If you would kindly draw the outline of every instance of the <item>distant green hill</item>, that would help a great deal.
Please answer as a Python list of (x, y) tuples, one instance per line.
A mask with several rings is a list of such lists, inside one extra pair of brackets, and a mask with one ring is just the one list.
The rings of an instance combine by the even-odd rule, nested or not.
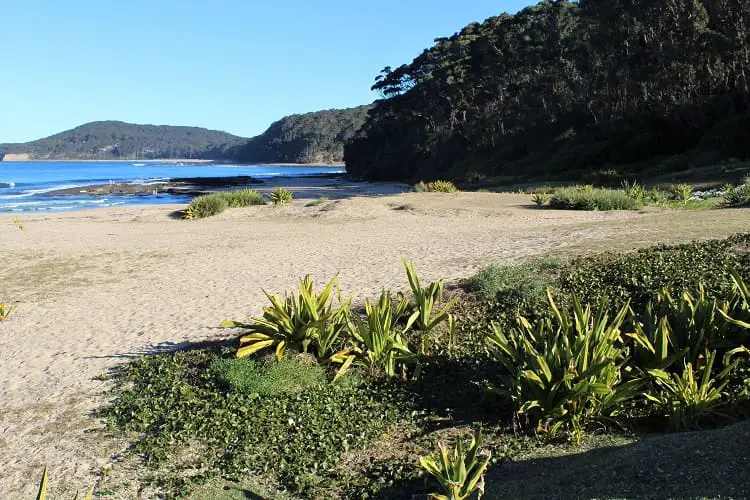
[(40, 160), (51, 159), (148, 159), (169, 158), (228, 159), (232, 157), (236, 148), (248, 140), (223, 132), (194, 127), (141, 125), (114, 121), (100, 121), (85, 124), (70, 130), (30, 142), (17, 144), (0, 144), (0, 152), (30, 154), (32, 159)]
[(357, 132), (364, 122), (371, 106), (361, 106), (348, 109), (337, 109), (287, 116), (274, 123), (262, 134), (249, 140), (243, 147), (239, 148), (236, 157), (238, 161), (249, 163), (343, 163), (344, 144)]

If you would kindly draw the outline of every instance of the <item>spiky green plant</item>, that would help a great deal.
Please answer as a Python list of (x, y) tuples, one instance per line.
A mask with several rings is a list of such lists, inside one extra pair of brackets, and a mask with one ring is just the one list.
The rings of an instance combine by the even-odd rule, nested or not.
[(694, 189), (692, 185), (684, 183), (679, 184), (671, 185), (671, 190), (678, 200), (682, 201), (686, 204), (692, 196)]
[(723, 332), (727, 347), (733, 347), (745, 344), (750, 346), (750, 288), (736, 269), (728, 269), (733, 280), (733, 294), (729, 299), (721, 303), (717, 308), (718, 312), (727, 323), (727, 329)]
[(551, 197), (551, 195), (547, 193), (537, 192), (532, 195), (532, 200), (536, 205), (541, 206), (547, 204)]
[(717, 413), (718, 409), (724, 404), (724, 390), (728, 382), (727, 378), (734, 365), (729, 364), (720, 372), (713, 377), (712, 371), (717, 352), (712, 350), (706, 356), (700, 367), (688, 362), (681, 374), (671, 373), (661, 369), (647, 370), (661, 390), (658, 394), (651, 391), (645, 393), (646, 398), (660, 406), (668, 416), (670, 421), (670, 427), (676, 430), (681, 430), (695, 428), (700, 421)]
[[(41, 480), (39, 485), (38, 492), (36, 498), (38, 500), (46, 500), (47, 496), (48, 482), (48, 470), (46, 466), (45, 466)], [(94, 488), (92, 487), (87, 493), (84, 498), (84, 500), (91, 500), (93, 497)], [(72, 500), (78, 500), (78, 493), (76, 493)]]
[(443, 443), (438, 444), (439, 452), (437, 457), (429, 456), (420, 458), (420, 464), (441, 486), (443, 493), (434, 493), (429, 496), (435, 500), (465, 500), (475, 497), (480, 500), (484, 493), (484, 476), (491, 458), (491, 452), (482, 450), (483, 438), (480, 429), (476, 429), (468, 446), (464, 446), (463, 442), (459, 439), (452, 455)]
[(0, 321), (4, 321), (7, 320), (10, 315), (16, 310), (18, 306), (10, 306), (8, 305), (4, 302), (0, 302)]
[(408, 308), (408, 301), (402, 297), (394, 308), (391, 293), (383, 290), (377, 302), (365, 301), (365, 321), (358, 316), (351, 315), (349, 319), (349, 333), (355, 344), (352, 353), (344, 363), (337, 377), (343, 374), (352, 362), (356, 362), (366, 367), (373, 374), (382, 372), (391, 377), (398, 375), (399, 371), (403, 374), (407, 366), (415, 363), (419, 358), (410, 350), (404, 335), (416, 319), (416, 315), (412, 315), (404, 326), (399, 326), (398, 322)]
[(229, 205), (226, 197), (219, 193), (212, 193), (214, 194), (200, 196), (192, 200), (188, 207), (184, 212), (184, 219), (197, 219), (209, 217), (220, 213), (227, 209)]
[(636, 181), (630, 182), (626, 180), (622, 182), (622, 187), (626, 195), (631, 198), (639, 202), (641, 202), (645, 199), (646, 195), (646, 189)]
[(270, 192), (269, 196), (275, 205), (292, 203), (293, 197), (292, 192), (282, 187), (278, 187)]
[[(422, 333), (421, 347), (420, 354), (426, 354), (426, 340), (427, 334), (440, 324), (448, 320), (450, 311), (458, 299), (454, 298), (443, 304), (443, 294), (444, 288), (442, 278), (426, 286), (422, 287), (412, 262), (402, 259), (412, 294), (414, 311), (409, 319), (409, 324), (414, 324)], [(442, 305), (441, 309), (436, 309)]]
[(332, 352), (341, 333), (347, 325), (348, 301), (343, 301), (338, 293), (339, 307), (333, 307), (333, 295), (337, 278), (333, 277), (319, 294), (314, 291), (312, 278), (308, 275), (300, 280), (299, 294), (290, 293), (284, 299), (264, 292), (272, 304), (265, 308), (262, 317), (253, 317), (251, 324), (227, 320), (221, 324), (225, 327), (245, 329), (247, 333), (240, 338), (240, 345), (236, 353), (236, 357), (246, 357), (268, 348), (275, 348), (276, 355), (280, 360), (287, 348), (306, 353), (312, 349), (320, 361), (334, 361), (340, 359), (341, 353)]
[(533, 326), (523, 317), (519, 318), (518, 327), (507, 335), (493, 322), (493, 333), (486, 338), (486, 344), (492, 357), (504, 367), (506, 372), (505, 383), (518, 410), (518, 414), (526, 417), (526, 421), (538, 429), (555, 433), (563, 427), (571, 428), (579, 442), (585, 424), (593, 420), (615, 420), (622, 403), (636, 397), (643, 382), (637, 378), (623, 383), (622, 367), (626, 360), (620, 329), (629, 309), (627, 302), (613, 319), (608, 318), (606, 303), (600, 304), (598, 312), (593, 314), (590, 305), (584, 309), (576, 296), (572, 300), (572, 312), (559, 310), (550, 292), (547, 293), (552, 316), (539, 321)]
[(648, 303), (644, 312), (638, 316), (633, 315), (634, 332), (627, 334), (634, 342), (634, 351), (633, 364), (642, 369), (661, 369), (665, 370), (676, 362), (681, 361), (675, 369), (680, 370), (689, 362), (695, 363), (708, 347), (722, 341), (725, 323), (718, 318), (716, 300), (707, 297), (704, 287), (700, 285), (697, 294), (686, 290), (679, 294), (675, 294), (667, 288), (663, 289), (654, 300)]

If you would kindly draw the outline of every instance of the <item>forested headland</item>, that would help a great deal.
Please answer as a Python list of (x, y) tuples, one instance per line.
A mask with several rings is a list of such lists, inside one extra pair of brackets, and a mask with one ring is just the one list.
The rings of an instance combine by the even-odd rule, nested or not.
[(70, 130), (30, 142), (17, 144), (0, 144), (0, 151), (7, 153), (29, 154), (33, 160), (98, 160), (175, 158), (220, 160), (231, 156), (234, 149), (248, 140), (223, 132), (195, 127), (144, 125), (113, 121), (100, 121), (85, 124)]
[(351, 139), (364, 122), (369, 106), (361, 106), (350, 109), (335, 109), (288, 116), (273, 123), (263, 134), (249, 139), (218, 131), (195, 127), (142, 125), (113, 121), (92, 122), (46, 138), (20, 144), (0, 144), (0, 160), (3, 153), (28, 154), (32, 160), (127, 160), (179, 158), (230, 161), (248, 163), (343, 163), (344, 142)]
[(274, 162), (291, 163), (343, 163), (344, 143), (351, 139), (365, 121), (370, 106), (360, 106), (355, 108), (328, 110), (287, 116), (273, 123), (264, 133), (249, 140), (236, 154), (236, 160), (245, 163), (270, 163)]
[(385, 68), (373, 87), (380, 94), (364, 125), (344, 151), (348, 172), (360, 178), (380, 180), (409, 180), (447, 178), (470, 184), (484, 180), (529, 178), (562, 179), (587, 178), (601, 173), (619, 176), (652, 176), (694, 171), (703, 166), (737, 162), (750, 156), (749, 76), (750, 68), (750, 2), (743, 0), (585, 0), (576, 2), (547, 0), (513, 15), (504, 14), (467, 26), (452, 37), (439, 39), (410, 63), (394, 68)]

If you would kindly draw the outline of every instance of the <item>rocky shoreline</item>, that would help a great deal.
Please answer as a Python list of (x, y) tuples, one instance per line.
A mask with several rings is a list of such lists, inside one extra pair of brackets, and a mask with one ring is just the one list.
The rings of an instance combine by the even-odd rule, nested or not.
[(200, 195), (223, 189), (231, 188), (248, 187), (263, 184), (262, 180), (247, 176), (236, 176), (232, 177), (211, 177), (175, 178), (164, 181), (153, 182), (144, 184), (130, 183), (113, 183), (75, 187), (56, 190), (44, 193), (48, 196), (75, 195), (128, 195), (143, 196), (157, 194), (194, 195)]

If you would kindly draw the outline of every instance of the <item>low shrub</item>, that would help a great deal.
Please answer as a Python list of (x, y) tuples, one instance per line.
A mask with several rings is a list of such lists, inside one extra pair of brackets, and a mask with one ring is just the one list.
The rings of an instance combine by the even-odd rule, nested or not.
[(221, 213), (227, 209), (229, 205), (225, 196), (220, 193), (212, 193), (214, 194), (200, 196), (192, 200), (185, 211), (184, 216), (185, 219), (200, 219), (216, 215)]
[(292, 192), (282, 187), (279, 187), (271, 191), (269, 195), (272, 201), (275, 205), (292, 203), (293, 198)]
[(448, 181), (441, 180), (432, 181), (425, 184), (422, 180), (414, 186), (415, 192), (436, 192), (453, 193), (458, 192), (458, 188), (452, 182)]
[(555, 191), (550, 200), (549, 204), (551, 208), (565, 210), (600, 210), (604, 211), (613, 210), (635, 210), (640, 208), (640, 203), (636, 200), (630, 197), (622, 191), (599, 188), (594, 188), (590, 186), (577, 186), (570, 188), (562, 188)]
[(211, 369), (215, 372), (218, 379), (232, 390), (246, 394), (257, 394), (261, 396), (271, 396), (281, 394), (295, 393), (304, 390), (319, 388), (328, 382), (325, 370), (312, 358), (302, 355), (280, 360), (261, 359), (217, 358), (213, 363)]
[(721, 206), (728, 208), (735, 208), (750, 207), (750, 184), (744, 184), (744, 185), (730, 188), (732, 189), (725, 190), (724, 199)]
[(255, 190), (249, 189), (240, 189), (242, 190), (228, 191), (217, 193), (226, 198), (229, 208), (238, 208), (259, 205), (266, 205), (267, 203), (265, 199), (261, 193)]

